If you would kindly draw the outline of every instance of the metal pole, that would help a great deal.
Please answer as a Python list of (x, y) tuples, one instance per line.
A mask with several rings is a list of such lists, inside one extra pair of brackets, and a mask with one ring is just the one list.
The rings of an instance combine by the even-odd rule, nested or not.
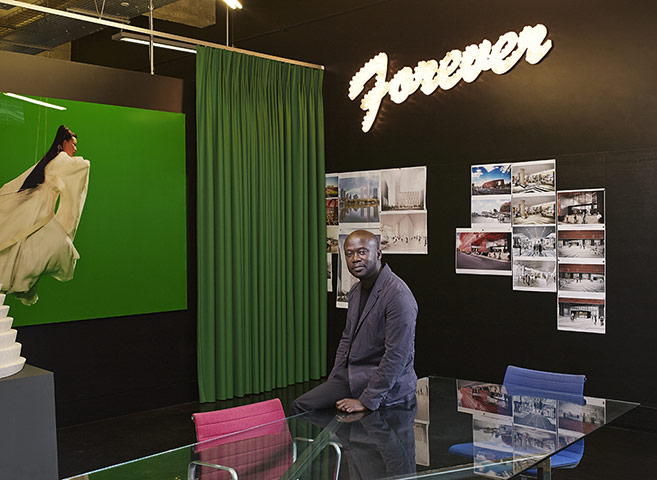
[(230, 9), (228, 5), (226, 3), (226, 46), (229, 46), (229, 21)]
[[(150, 70), (150, 74), (154, 76), (154, 37), (152, 33), (151, 33), (150, 37), (149, 48)], [(149, 28), (151, 32), (153, 32), (153, 0), (149, 0)]]
[(80, 21), (114, 28), (146, 35), (151, 35), (158, 38), (169, 39), (174, 41), (215, 48), (278, 61), (311, 68), (325, 70), (323, 65), (315, 64), (277, 56), (260, 53), (238, 48), (230, 47), (220, 44), (206, 41), (163, 32), (159, 32), (140, 27), (129, 25), (125, 25), (115, 21), (100, 19), (88, 16), (28, 3), (18, 0), (0, 0), (1, 3), (43, 13), (74, 19)]

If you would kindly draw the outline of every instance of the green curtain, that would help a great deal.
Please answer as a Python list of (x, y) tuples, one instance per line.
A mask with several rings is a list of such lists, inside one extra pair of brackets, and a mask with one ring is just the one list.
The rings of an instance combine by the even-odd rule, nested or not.
[(218, 49), (199, 47), (197, 53), (198, 228), (198, 371), (200, 400), (204, 402), (261, 392), (326, 375), (326, 293), (324, 137), (322, 87), (323, 71)]

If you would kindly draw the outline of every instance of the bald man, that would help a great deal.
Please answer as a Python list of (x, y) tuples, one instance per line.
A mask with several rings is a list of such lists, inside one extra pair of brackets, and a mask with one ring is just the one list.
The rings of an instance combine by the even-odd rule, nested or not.
[(337, 350), (334, 366), (326, 382), (297, 398), (292, 405), (294, 413), (334, 407), (341, 411), (352, 412), (375, 410), (382, 406), (398, 405), (414, 400), (417, 378), (414, 368), (414, 345), (417, 304), (409, 288), (387, 265), (382, 266), (381, 259), (382, 255), (378, 237), (368, 231), (356, 230), (348, 236), (344, 245), (344, 253), (349, 272), (360, 280), (351, 289), (348, 295), (347, 321)]

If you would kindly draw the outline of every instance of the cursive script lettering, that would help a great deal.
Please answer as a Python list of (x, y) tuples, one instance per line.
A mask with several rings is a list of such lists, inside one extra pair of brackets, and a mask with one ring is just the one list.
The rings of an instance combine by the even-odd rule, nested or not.
[(546, 40), (547, 30), (544, 25), (538, 24), (534, 27), (526, 26), (520, 33), (510, 32), (501, 35), (494, 45), (486, 39), (479, 44), (468, 45), (463, 51), (455, 49), (447, 53), (439, 63), (435, 60), (420, 61), (415, 68), (405, 67), (396, 72), (390, 81), (386, 81), (388, 66), (388, 58), (386, 53), (380, 53), (368, 61), (351, 79), (348, 96), (352, 101), (357, 98), (371, 79), (375, 79), (374, 85), (362, 98), (360, 108), (366, 112), (361, 126), (364, 133), (369, 131), (378, 113), (382, 101), (387, 94), (393, 102), (400, 104), (419, 89), (424, 95), (431, 95), (437, 88), (448, 90), (454, 87), (461, 80), (471, 84), (482, 72), (490, 70), (494, 73), (500, 75), (512, 69), (524, 55), (526, 63), (535, 64), (545, 57), (552, 47), (552, 40)]

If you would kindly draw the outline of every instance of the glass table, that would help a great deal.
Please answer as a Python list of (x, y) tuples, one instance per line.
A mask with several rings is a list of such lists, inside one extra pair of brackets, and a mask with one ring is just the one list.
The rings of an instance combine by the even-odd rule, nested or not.
[(564, 456), (575, 466), (581, 454), (585, 437), (637, 407), (637, 403), (590, 397), (570, 397), (546, 391), (510, 395), (502, 385), (439, 377), (428, 377), (419, 380), (415, 403), (385, 408), (363, 414), (337, 414), (333, 411), (315, 412), (294, 416), (238, 432), (72, 477), (66, 480), (156, 479), (160, 480), (289, 479), (399, 479), (422, 478), (450, 479), (519, 477), (527, 471), (542, 479), (550, 479), (552, 463), (562, 464)]

